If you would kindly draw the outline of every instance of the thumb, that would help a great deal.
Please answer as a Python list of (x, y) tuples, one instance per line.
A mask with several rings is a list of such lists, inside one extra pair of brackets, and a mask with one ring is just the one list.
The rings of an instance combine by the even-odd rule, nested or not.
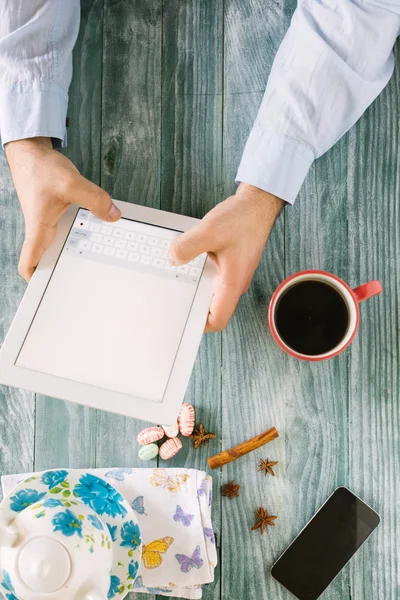
[(104, 190), (82, 176), (79, 176), (79, 185), (75, 186), (71, 195), (69, 195), (68, 200), (89, 209), (95, 216), (104, 221), (117, 221), (121, 216), (121, 212), (112, 201), (110, 195)]
[(210, 242), (210, 236), (206, 227), (205, 228), (201, 222), (200, 224), (181, 235), (172, 242), (170, 247), (168, 260), (175, 265), (182, 265), (187, 263), (201, 254), (212, 250)]

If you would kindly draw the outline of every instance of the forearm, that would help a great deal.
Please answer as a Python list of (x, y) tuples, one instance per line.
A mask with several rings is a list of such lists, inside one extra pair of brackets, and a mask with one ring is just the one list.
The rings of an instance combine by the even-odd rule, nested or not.
[(308, 2), (300, 0), (288, 32), (276, 56), (262, 104), (244, 152), (237, 179), (269, 191), (290, 203), (294, 200), (314, 159), (326, 152), (357, 120), (386, 85), (393, 71), (394, 62), (392, 49), (400, 28), (400, 0), (382, 3), (365, 0), (338, 0), (334, 6), (327, 0)]
[(240, 197), (242, 202), (248, 203), (249, 210), (257, 212), (261, 221), (264, 222), (267, 238), (276, 220), (286, 203), (280, 198), (255, 186), (242, 182), (238, 187), (236, 195)]
[(45, 160), (45, 156), (48, 151), (54, 152), (51, 138), (47, 137), (38, 137), (36, 138), (30, 138), (13, 141), (7, 143), (4, 149), (16, 189), (18, 190), (20, 181), (27, 177), (29, 178), (38, 161)]
[(50, 137), (37, 137), (35, 138), (29, 138), (8, 142), (5, 147), (5, 153), (10, 166), (20, 154), (29, 150), (34, 153), (36, 148), (45, 148), (52, 149), (52, 145)]
[(4, 0), (0, 5), (0, 133), (3, 145), (14, 140), (43, 136), (59, 140), (60, 145), (65, 144), (68, 91), (72, 75), (72, 51), (79, 30), (80, 8), (79, 0), (70, 0), (63, 2), (55, 0)]

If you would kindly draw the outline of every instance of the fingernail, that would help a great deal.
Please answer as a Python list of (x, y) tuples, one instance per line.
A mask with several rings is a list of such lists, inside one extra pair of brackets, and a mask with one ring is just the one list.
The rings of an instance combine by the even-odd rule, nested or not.
[(176, 266), (177, 264), (177, 262), (174, 257), (171, 253), (169, 253), (167, 259), (168, 261), (171, 265)]
[(120, 211), (113, 203), (112, 205), (109, 212), (109, 217), (113, 219), (121, 217), (120, 216)]

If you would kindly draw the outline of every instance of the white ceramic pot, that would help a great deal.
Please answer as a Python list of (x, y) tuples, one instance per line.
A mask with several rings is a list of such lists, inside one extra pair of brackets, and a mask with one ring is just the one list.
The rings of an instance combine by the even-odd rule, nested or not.
[(132, 587), (139, 568), (141, 553), (140, 533), (134, 513), (129, 505), (118, 492), (106, 481), (89, 473), (84, 474), (66, 470), (48, 472), (22, 483), (5, 499), (0, 507), (0, 564), (1, 572), (0, 585), (8, 600), (103, 600), (124, 598)]

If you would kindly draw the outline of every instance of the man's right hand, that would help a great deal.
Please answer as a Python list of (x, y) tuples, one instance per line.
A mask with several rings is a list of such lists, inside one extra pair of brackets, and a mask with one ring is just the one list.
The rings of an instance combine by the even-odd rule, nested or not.
[(53, 149), (50, 138), (33, 138), (6, 143), (5, 150), (12, 176), (25, 219), (25, 238), (21, 253), (18, 270), (21, 276), (29, 282), (43, 254), (51, 244), (55, 236), (59, 219), (73, 202), (90, 210), (94, 215), (103, 220), (113, 222), (120, 218), (120, 211), (112, 202), (110, 196), (98, 186), (83, 177), (69, 159)]

